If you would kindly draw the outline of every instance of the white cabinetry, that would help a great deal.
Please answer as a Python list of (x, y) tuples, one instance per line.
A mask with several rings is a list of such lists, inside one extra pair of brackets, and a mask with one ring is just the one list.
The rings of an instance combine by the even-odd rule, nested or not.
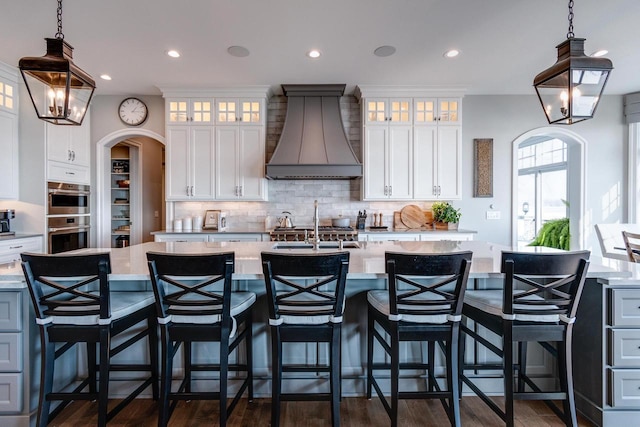
[(243, 126), (219, 126), (216, 131), (216, 200), (267, 200), (267, 194), (265, 187), (264, 169), (265, 165), (264, 142), (263, 127)]
[(411, 115), (411, 99), (402, 98), (396, 99), (389, 99), (378, 98), (365, 101), (364, 105), (365, 127), (363, 196), (364, 200), (386, 200), (390, 199), (401, 200), (411, 199), (413, 192), (413, 182), (412, 178), (413, 162)]
[(166, 102), (166, 121), (167, 125), (180, 124), (203, 125), (211, 125), (214, 123), (213, 108), (213, 98), (188, 98), (169, 98)]
[(45, 126), (47, 153), (47, 177), (49, 181), (54, 181), (87, 184), (90, 183), (89, 165), (90, 161), (90, 112), (87, 112), (82, 126), (63, 126), (46, 123)]
[(0, 154), (0, 169), (2, 172), (2, 178), (0, 181), (0, 199), (17, 199), (19, 191), (18, 174), (18, 166), (19, 162), (18, 149), (18, 129), (19, 125), (18, 104), (18, 70), (0, 63)]
[(21, 260), (20, 254), (24, 252), (34, 252), (39, 253), (43, 252), (43, 236), (34, 236), (32, 237), (19, 238), (4, 240), (0, 241), (0, 264), (12, 262)]
[(166, 152), (167, 165), (166, 170), (166, 200), (212, 200), (214, 196), (214, 126), (194, 126), (185, 125), (181, 126), (167, 126), (167, 137), (168, 141)]
[(414, 179), (415, 184), (414, 195), (416, 199), (460, 199), (462, 186), (461, 181), (461, 131), (460, 100), (456, 98), (416, 98), (414, 102), (414, 142), (415, 158), (414, 166), (415, 170)]
[(162, 89), (166, 102), (167, 143), (166, 168), (166, 201), (207, 200), (266, 200), (267, 194), (264, 175), (266, 122), (265, 113), (268, 87), (259, 88), (211, 89), (185, 91), (178, 89)]
[(362, 182), (362, 196), (364, 200), (418, 200), (461, 199), (461, 93), (448, 98), (427, 96), (432, 89), (405, 87), (399, 88), (366, 86), (356, 88), (356, 94), (361, 100), (363, 119), (364, 174)]

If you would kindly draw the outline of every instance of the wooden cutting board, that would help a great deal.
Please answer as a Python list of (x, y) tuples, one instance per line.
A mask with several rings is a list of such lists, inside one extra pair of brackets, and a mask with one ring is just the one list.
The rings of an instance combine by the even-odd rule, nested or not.
[(400, 213), (402, 223), (406, 225), (409, 228), (420, 228), (424, 226), (426, 221), (425, 214), (422, 208), (416, 205), (408, 205), (403, 207)]

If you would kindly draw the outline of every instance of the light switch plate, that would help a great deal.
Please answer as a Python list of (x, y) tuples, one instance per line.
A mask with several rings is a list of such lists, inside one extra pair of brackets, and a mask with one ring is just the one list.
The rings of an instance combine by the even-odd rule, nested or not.
[(486, 211), (486, 219), (489, 220), (499, 220), (501, 217), (501, 212), (499, 211)]

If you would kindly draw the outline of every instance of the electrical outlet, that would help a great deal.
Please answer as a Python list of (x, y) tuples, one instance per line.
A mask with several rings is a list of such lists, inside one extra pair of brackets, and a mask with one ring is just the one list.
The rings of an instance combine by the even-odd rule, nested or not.
[(154, 216), (155, 218), (159, 218), (159, 211), (155, 210), (157, 211), (154, 211)]
[(486, 219), (489, 220), (499, 220), (501, 217), (501, 212), (499, 211), (486, 211)]

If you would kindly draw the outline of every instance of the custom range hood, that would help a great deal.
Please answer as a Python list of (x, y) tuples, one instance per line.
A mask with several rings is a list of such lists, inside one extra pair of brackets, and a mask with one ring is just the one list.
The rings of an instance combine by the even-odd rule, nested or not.
[(266, 176), (270, 179), (350, 179), (362, 176), (362, 166), (357, 159), (346, 136), (340, 112), (339, 100), (345, 89), (345, 85), (332, 84), (322, 85), (282, 85), (283, 91), (288, 98), (287, 112), (281, 137), (270, 161), (266, 166)]

